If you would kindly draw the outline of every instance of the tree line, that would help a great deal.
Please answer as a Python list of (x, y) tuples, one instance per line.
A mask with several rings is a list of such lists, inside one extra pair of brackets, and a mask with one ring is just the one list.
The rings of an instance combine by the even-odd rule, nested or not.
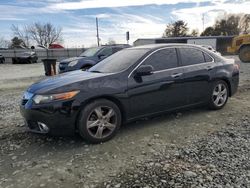
[[(201, 36), (221, 36), (219, 35), (226, 36), (244, 34), (249, 34), (250, 32), (250, 14), (231, 14), (227, 15), (223, 15), (225, 16), (222, 18), (217, 18), (217, 19), (214, 25), (212, 26), (207, 27), (200, 35)], [(163, 37), (183, 37), (194, 36), (198, 36), (199, 34), (198, 30), (193, 30), (189, 33), (190, 30), (187, 23), (186, 24), (183, 20), (179, 20), (174, 22), (167, 25), (163, 35)]]
[(21, 26), (20, 28), (19, 26), (13, 24), (10, 28), (14, 36), (11, 40), (10, 42), (5, 40), (2, 38), (0, 38), (0, 47), (11, 48), (19, 47), (23, 47), (27, 48), (34, 44), (39, 45), (46, 47), (54, 43), (59, 43), (63, 42), (62, 33), (62, 29), (61, 27), (57, 27), (50, 23), (43, 23), (37, 22), (30, 24)]

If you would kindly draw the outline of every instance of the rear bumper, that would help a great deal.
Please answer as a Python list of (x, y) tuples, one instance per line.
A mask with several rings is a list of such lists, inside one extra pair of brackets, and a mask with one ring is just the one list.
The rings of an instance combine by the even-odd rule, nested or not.
[(237, 92), (239, 84), (239, 73), (237, 72), (238, 73), (233, 73), (233, 75), (231, 81), (231, 96), (232, 96)]
[(20, 106), (20, 110), (21, 114), (24, 118), (29, 131), (37, 133), (55, 135), (71, 135), (75, 133), (75, 124), (76, 116), (77, 112), (71, 110), (71, 106), (65, 106), (62, 101), (62, 104), (58, 103), (40, 106), (34, 106), (32, 105), (32, 101), (28, 101), (25, 105), (21, 104)]

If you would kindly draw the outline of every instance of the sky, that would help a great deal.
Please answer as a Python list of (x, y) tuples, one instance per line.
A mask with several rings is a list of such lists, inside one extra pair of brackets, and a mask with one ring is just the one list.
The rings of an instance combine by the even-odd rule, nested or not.
[(64, 47), (88, 47), (96, 45), (96, 27), (95, 18), (98, 17), (99, 23), (99, 28), (101, 44), (105, 44), (111, 39), (116, 41), (116, 43), (126, 43), (126, 32), (130, 31), (130, 45), (138, 38), (154, 38), (162, 36), (167, 24), (181, 19), (188, 23), (189, 29), (197, 29), (202, 33), (203, 27), (202, 15), (204, 15), (204, 24), (205, 28), (213, 25), (215, 19), (229, 13), (250, 13), (250, 0), (0, 0), (0, 37), (10, 40), (13, 36), (10, 28), (12, 24), (20, 26), (36, 22), (45, 23), (49, 22), (56, 26), (61, 27), (64, 41), (63, 43)]

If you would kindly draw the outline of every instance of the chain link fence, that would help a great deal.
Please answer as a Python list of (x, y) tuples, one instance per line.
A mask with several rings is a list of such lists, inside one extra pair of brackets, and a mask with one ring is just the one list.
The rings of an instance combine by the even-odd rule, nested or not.
[(0, 50), (0, 54), (2, 54), (5, 58), (5, 63), (12, 63), (12, 59), (20, 55), (18, 54), (24, 53), (22, 52), (32, 51), (36, 52), (36, 53), (38, 57), (38, 62), (41, 62), (42, 59), (50, 58), (57, 59), (57, 61), (67, 58), (79, 56), (79, 55), (87, 49), (84, 48), (65, 48), (61, 49), (33, 49), (35, 50), (27, 49), (18, 49), (4, 50)]

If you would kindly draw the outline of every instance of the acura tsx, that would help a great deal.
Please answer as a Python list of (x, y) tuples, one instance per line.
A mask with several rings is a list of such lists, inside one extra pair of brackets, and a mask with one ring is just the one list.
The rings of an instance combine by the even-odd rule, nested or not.
[(117, 132), (121, 124), (148, 116), (156, 115), (162, 113), (189, 107), (201, 105), (207, 105), (210, 109), (219, 110), (227, 103), (228, 97), (232, 96), (237, 90), (239, 79), (239, 66), (231, 59), (227, 59), (208, 50), (200, 46), (183, 44), (154, 44), (130, 48), (120, 51), (98, 63), (87, 71), (80, 70), (67, 73), (43, 80), (30, 86), (24, 94), (20, 106), (21, 112), (30, 131), (39, 133), (60, 134), (78, 132), (86, 140), (93, 143), (98, 143), (106, 141), (112, 138)]

